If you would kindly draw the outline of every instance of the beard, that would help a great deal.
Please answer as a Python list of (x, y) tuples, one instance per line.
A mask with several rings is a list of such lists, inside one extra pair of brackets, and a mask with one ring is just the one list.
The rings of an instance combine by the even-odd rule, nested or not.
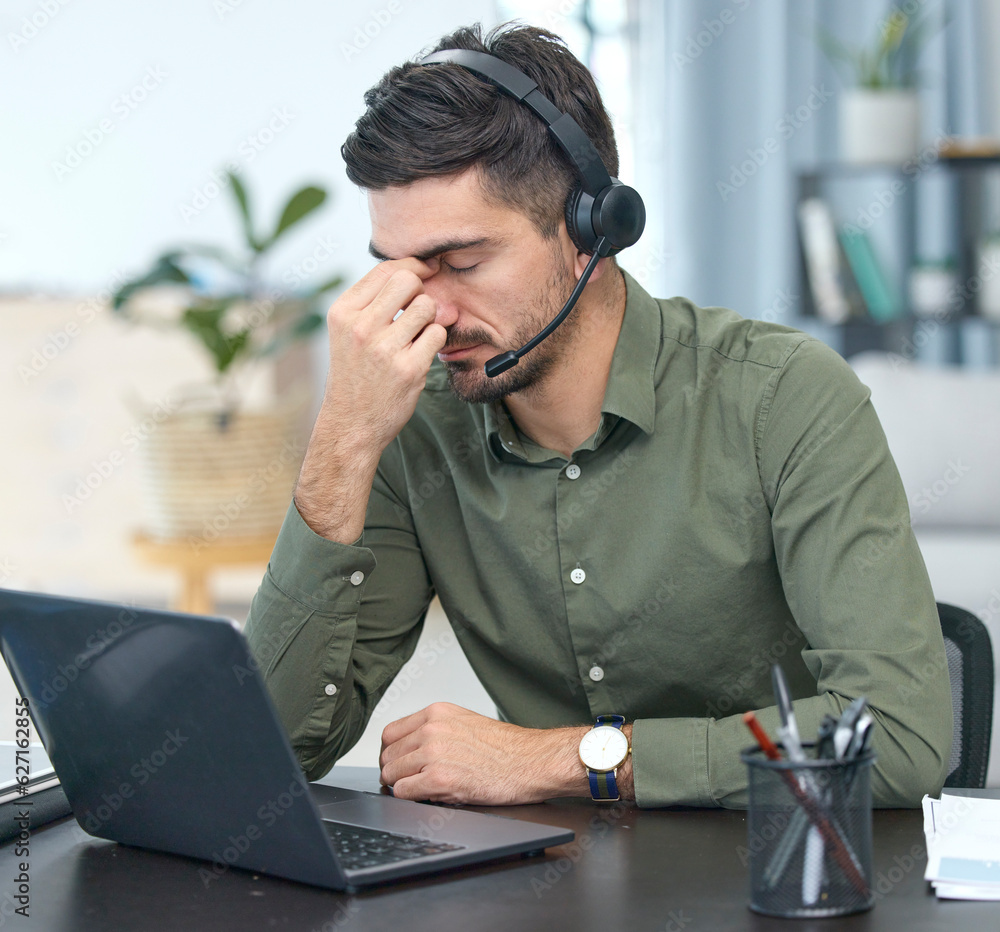
[[(544, 378), (565, 355), (577, 328), (575, 315), (572, 311), (559, 327), (546, 339), (522, 358), (517, 365), (493, 378), (486, 375), (482, 365), (466, 359), (444, 364), (451, 392), (462, 401), (471, 404), (492, 404), (511, 394), (537, 388)], [(528, 307), (515, 329), (510, 345), (497, 347), (497, 353), (518, 349), (540, 332), (558, 313), (575, 285), (560, 256), (554, 256), (553, 273), (546, 285), (528, 299)], [(489, 345), (492, 336), (479, 327), (461, 330), (453, 328), (448, 331), (448, 345), (466, 346), (480, 343)]]

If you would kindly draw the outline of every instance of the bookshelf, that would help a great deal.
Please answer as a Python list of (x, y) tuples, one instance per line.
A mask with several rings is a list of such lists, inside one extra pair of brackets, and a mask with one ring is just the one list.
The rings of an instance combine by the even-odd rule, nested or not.
[[(902, 165), (862, 165), (833, 162), (819, 164), (797, 173), (795, 194), (800, 312), (793, 325), (815, 334), (847, 357), (874, 348), (925, 361), (980, 368), (1000, 366), (1000, 324), (979, 313), (979, 243), (986, 232), (986, 180), (990, 172), (1000, 172), (1000, 152), (976, 155), (941, 154), (925, 151), (922, 158)], [(950, 257), (954, 260), (954, 288), (949, 291), (949, 302), (936, 313), (916, 315), (908, 296), (908, 272), (919, 258), (920, 216), (919, 204), (927, 178), (945, 179), (952, 216), (944, 236)], [(814, 214), (816, 200), (827, 206), (837, 243), (837, 276), (846, 304), (829, 301), (829, 295), (817, 287), (817, 256), (830, 262), (829, 231), (820, 240), (827, 248), (816, 253), (817, 235), (802, 218), (804, 203), (813, 205), (807, 212)]]

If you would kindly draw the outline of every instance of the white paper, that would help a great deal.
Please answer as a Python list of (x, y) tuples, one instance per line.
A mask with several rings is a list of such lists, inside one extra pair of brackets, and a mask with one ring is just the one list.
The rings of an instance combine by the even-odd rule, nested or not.
[(928, 857), (925, 879), (932, 882), (939, 898), (1000, 900), (1000, 800), (995, 799), (949, 795), (943, 792), (940, 801), (925, 796), (922, 801)]

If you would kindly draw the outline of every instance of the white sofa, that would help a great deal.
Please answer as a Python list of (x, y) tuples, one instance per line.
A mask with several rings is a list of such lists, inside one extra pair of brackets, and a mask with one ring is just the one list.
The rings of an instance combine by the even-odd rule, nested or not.
[(873, 404), (881, 421), (910, 502), (912, 524), (925, 560), (937, 600), (970, 610), (985, 622), (993, 641), (995, 678), (993, 734), (987, 783), (991, 786), (1000, 786), (1000, 566), (1000, 372), (972, 372), (956, 368), (922, 366), (891, 354), (866, 352), (849, 360), (860, 380), (871, 389)]

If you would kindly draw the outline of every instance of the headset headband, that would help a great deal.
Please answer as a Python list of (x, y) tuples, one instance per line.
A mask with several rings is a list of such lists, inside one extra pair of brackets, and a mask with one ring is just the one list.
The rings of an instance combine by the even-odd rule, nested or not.
[(545, 122), (554, 138), (575, 168), (585, 192), (593, 197), (612, 184), (612, 179), (593, 143), (572, 116), (561, 111), (539, 91), (536, 82), (516, 68), (489, 54), (466, 49), (449, 49), (428, 54), (418, 64), (454, 63), (486, 77), (509, 95), (530, 107)]

